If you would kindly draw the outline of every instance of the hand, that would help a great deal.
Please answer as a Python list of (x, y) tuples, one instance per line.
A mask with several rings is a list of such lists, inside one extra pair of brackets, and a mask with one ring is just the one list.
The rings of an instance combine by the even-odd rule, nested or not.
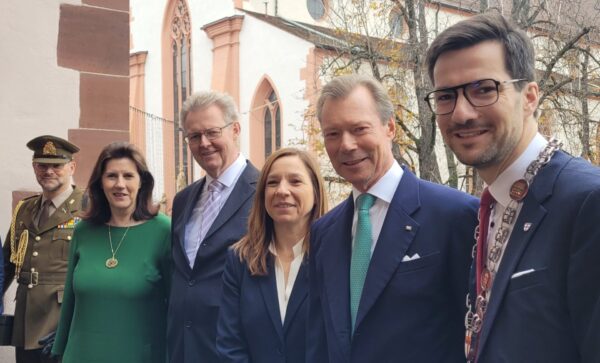
[(51, 353), (52, 349), (55, 339), (56, 331), (54, 331), (41, 338), (38, 342), (38, 344), (42, 345), (42, 354), (46, 355), (47, 356), (51, 357), (55, 356)]

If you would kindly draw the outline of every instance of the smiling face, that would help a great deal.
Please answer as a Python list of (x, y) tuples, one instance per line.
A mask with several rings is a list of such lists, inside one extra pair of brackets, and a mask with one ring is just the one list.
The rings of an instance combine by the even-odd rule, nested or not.
[(267, 212), (275, 224), (305, 224), (308, 228), (308, 222), (312, 211), (315, 205), (315, 192), (312, 180), (306, 167), (302, 161), (298, 156), (285, 156), (274, 161), (266, 178), (265, 193), (265, 204)]
[(210, 129), (219, 127), (223, 127), (221, 136), (209, 141), (203, 134), (198, 143), (188, 144), (194, 158), (207, 173), (213, 178), (217, 178), (235, 161), (239, 154), (239, 150), (236, 143), (240, 132), (240, 126), (238, 122), (234, 122), (229, 126), (225, 127), (227, 124), (224, 118), (223, 112), (217, 105), (213, 104), (205, 108), (190, 111), (187, 115), (184, 123), (183, 123), (186, 135), (190, 135)]
[(33, 163), (33, 167), (36, 179), (41, 187), (44, 195), (47, 199), (51, 199), (57, 196), (70, 187), (71, 178), (75, 170), (75, 161), (70, 161), (63, 164), (47, 164), (35, 162)]
[[(525, 149), (538, 130), (532, 115), (537, 107), (538, 89), (536, 82), (528, 82), (520, 92), (513, 84), (500, 85), (498, 101), (492, 105), (481, 107), (473, 107), (465, 98), (463, 92), (459, 89), (455, 110), (449, 114), (436, 116), (437, 122), (445, 142), (452, 150), (461, 162), (478, 169), (488, 184), (505, 168), (511, 164)], [(501, 43), (494, 41), (486, 41), (470, 47), (444, 53), (437, 59), (433, 72), (435, 89), (442, 89), (483, 79), (492, 79), (502, 82), (512, 79), (505, 67), (504, 49)]]
[(336, 172), (360, 191), (365, 192), (384, 175), (393, 163), (393, 155), (391, 149), (391, 143), (395, 133), (395, 124), (393, 119), (387, 120), (383, 123), (378, 113), (374, 99), (368, 89), (363, 86), (358, 86), (344, 98), (326, 100), (323, 106), (321, 116), (321, 125), (326, 150)]
[(139, 173), (134, 162), (128, 158), (121, 158), (119, 159), (112, 159), (107, 162), (102, 177), (102, 188), (107, 200), (113, 215), (118, 214), (123, 214), (132, 215), (135, 210), (138, 192), (141, 187), (141, 181)]

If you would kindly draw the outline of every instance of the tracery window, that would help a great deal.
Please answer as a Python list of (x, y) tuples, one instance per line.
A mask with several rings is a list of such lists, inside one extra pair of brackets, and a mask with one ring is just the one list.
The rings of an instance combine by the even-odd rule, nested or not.
[(274, 91), (271, 91), (266, 102), (268, 107), (265, 107), (264, 124), (264, 141), (265, 159), (274, 151), (281, 147), (281, 118), (279, 105), (277, 97)]
[(390, 12), (389, 18), (390, 34), (394, 37), (398, 38), (399, 37), (403, 34), (404, 20), (401, 12), (397, 7)]
[(179, 115), (182, 105), (191, 93), (191, 70), (190, 65), (191, 27), (189, 14), (187, 6), (183, 0), (178, 0), (175, 9), (171, 24), (171, 37), (172, 63), (173, 75), (172, 75), (174, 119), (176, 127), (174, 129), (175, 165), (177, 173), (177, 183), (187, 185), (192, 179), (192, 173), (190, 156), (188, 154), (188, 150), (183, 140), (183, 135), (181, 121)]

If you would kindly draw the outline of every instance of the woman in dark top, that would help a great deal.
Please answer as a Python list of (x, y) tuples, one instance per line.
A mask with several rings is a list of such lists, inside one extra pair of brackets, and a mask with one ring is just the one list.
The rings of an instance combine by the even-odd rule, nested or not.
[(217, 349), (223, 362), (301, 362), (305, 360), (305, 331), (307, 308), (307, 267), (305, 263), (308, 250), (310, 223), (321, 216), (327, 209), (323, 183), (317, 164), (307, 152), (291, 148), (285, 148), (273, 153), (266, 161), (258, 181), (255, 198), (248, 221), (248, 234), (233, 246), (229, 253), (223, 277), (224, 285), (217, 330)]

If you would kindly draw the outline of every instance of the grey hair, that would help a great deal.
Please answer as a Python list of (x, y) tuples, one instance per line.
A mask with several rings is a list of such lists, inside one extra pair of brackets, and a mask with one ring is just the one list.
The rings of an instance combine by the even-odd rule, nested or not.
[(320, 94), (317, 104), (317, 118), (322, 122), (322, 113), (325, 102), (329, 99), (334, 99), (334, 100), (346, 98), (353, 90), (360, 86), (365, 87), (371, 94), (375, 102), (378, 114), (381, 120), (382, 124), (386, 124), (390, 118), (394, 117), (394, 106), (387, 92), (381, 83), (373, 77), (369, 75), (359, 74), (352, 74), (336, 77), (324, 86)]
[(180, 114), (180, 122), (182, 126), (184, 126), (186, 118), (189, 112), (207, 108), (214, 104), (220, 108), (223, 113), (225, 123), (227, 124), (233, 122), (238, 121), (239, 117), (233, 98), (228, 94), (215, 91), (200, 91), (191, 95), (183, 104)]

